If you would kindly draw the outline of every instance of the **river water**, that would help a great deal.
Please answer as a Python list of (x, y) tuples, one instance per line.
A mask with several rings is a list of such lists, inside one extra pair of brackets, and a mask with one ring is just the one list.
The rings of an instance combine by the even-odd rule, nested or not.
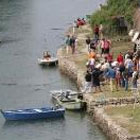
[[(82, 17), (86, 13), (91, 13), (98, 8), (100, 3), (104, 2), (104, 0), (0, 0), (0, 40), (2, 41), (0, 44), (0, 108), (5, 109), (23, 108), (36, 107), (40, 107), (45, 106), (51, 104), (50, 99), (50, 95), (49, 91), (55, 89), (62, 89), (68, 88), (76, 90), (76, 86), (74, 82), (70, 81), (67, 77), (63, 75), (59, 72), (58, 68), (49, 68), (45, 69), (40, 67), (37, 63), (37, 59), (41, 56), (43, 51), (48, 50), (55, 54), (60, 45), (64, 43), (64, 33), (67, 28), (71, 25), (73, 20), (78, 17)], [(37, 121), (23, 122), (5, 122), (4, 118), (0, 114), (0, 140), (62, 140), (105, 140), (106, 138), (98, 128), (90, 119), (85, 113), (80, 113), (66, 112), (66, 115), (64, 119), (50, 120)]]

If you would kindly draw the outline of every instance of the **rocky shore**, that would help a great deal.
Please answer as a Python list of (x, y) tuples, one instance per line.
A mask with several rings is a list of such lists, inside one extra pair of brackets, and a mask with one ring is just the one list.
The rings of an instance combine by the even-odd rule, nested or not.
[(84, 72), (80, 72), (77, 67), (75, 63), (68, 58), (70, 57), (66, 57), (63, 53), (63, 49), (61, 49), (63, 48), (59, 49), (57, 53), (59, 65), (59, 68), (61, 72), (69, 76), (69, 78), (75, 81), (78, 87), (83, 87), (84, 85), (83, 86), (84, 82)]

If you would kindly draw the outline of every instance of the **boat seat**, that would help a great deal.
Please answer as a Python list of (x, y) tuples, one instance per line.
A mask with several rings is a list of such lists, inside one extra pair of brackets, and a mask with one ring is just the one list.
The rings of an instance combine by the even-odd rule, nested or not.
[(37, 112), (42, 112), (42, 110), (38, 109), (33, 109)]

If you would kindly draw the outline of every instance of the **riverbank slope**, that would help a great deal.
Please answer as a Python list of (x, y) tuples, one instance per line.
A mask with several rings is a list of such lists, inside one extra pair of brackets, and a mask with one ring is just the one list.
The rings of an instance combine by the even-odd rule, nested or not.
[[(129, 131), (128, 127), (125, 127), (119, 123), (115, 122), (112, 117), (109, 113), (107, 114), (106, 108), (99, 108), (102, 106), (110, 106), (113, 104), (118, 105), (123, 104), (121, 105), (128, 104), (132, 104), (136, 101), (130, 90), (126, 93), (127, 92), (122, 89), (118, 91), (112, 92), (109, 91), (108, 85), (104, 85), (106, 86), (102, 86), (103, 92), (96, 94), (91, 93), (87, 94), (84, 95), (84, 99), (87, 103), (88, 107), (88, 112), (92, 115), (93, 119), (97, 122), (104, 132), (108, 135), (111, 140), (123, 140), (133, 138), (138, 138), (138, 136), (132, 136), (131, 131)], [(86, 25), (81, 27), (76, 30), (76, 35), (78, 39), (78, 43), (75, 54), (71, 54), (71, 49), (67, 55), (65, 45), (64, 47), (59, 49), (57, 55), (58, 55), (59, 63), (59, 68), (61, 72), (66, 74), (67, 75), (76, 82), (79, 88), (84, 86), (84, 77), (86, 70), (86, 63), (88, 59), (87, 48), (86, 49), (85, 39), (87, 35), (92, 36), (92, 31), (89, 25)], [(112, 45), (111, 51), (114, 52), (114, 56), (116, 57), (119, 51), (124, 52), (131, 48), (132, 44), (128, 36), (122, 36), (120, 40), (120, 36), (116, 36), (118, 37), (112, 38), (111, 37)], [(125, 116), (125, 112), (122, 112), (122, 115), (120, 112), (120, 116), (124, 116), (123, 115), (127, 118), (127, 116)], [(112, 124), (111, 126), (110, 124), (110, 119)], [(136, 135), (136, 133), (132, 133), (134, 134)], [(108, 116), (106, 117), (103, 116)]]

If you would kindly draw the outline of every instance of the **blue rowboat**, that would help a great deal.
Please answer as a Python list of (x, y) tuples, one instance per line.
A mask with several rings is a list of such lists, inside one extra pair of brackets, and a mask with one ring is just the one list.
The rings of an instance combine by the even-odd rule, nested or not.
[(64, 117), (65, 109), (63, 108), (47, 107), (43, 107), (45, 108), (36, 108), (26, 109), (10, 110), (1, 110), (1, 112), (6, 120), (31, 120), (40, 119), (55, 118)]

